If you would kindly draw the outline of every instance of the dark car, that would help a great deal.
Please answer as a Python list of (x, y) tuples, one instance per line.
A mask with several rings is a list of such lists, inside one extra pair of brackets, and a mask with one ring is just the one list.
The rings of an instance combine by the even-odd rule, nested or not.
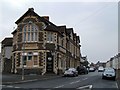
[(80, 66), (78, 67), (77, 68), (78, 74), (88, 74), (88, 71), (86, 67), (84, 66)]

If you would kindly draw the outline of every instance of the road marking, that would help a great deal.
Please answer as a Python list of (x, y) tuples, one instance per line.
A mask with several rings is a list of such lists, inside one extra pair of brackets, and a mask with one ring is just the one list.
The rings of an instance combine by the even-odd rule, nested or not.
[(83, 86), (76, 89), (82, 89), (80, 90), (87, 89), (92, 89), (92, 85), (86, 85), (88, 86)]
[(73, 82), (69, 83), (71, 84), (74, 84), (80, 82), (80, 80)]
[(64, 86), (65, 85), (62, 85), (58, 86), (53, 88), (60, 88)]
[(85, 80), (89, 78), (87, 78), (82, 79)]
[(1, 86), (11, 88), (21, 88), (19, 87), (9, 86), (5, 85), (0, 85)]
[(13, 86), (7, 86), (5, 87), (13, 88)]
[[(29, 82), (38, 80), (39, 79), (34, 79), (32, 80), (20, 81), (21, 82)], [(15, 82), (15, 83), (19, 83), (19, 82)]]
[(116, 82), (116, 86), (118, 89), (118, 84)]
[(21, 88), (19, 87), (13, 87), (16, 88)]
[(78, 77), (73, 77), (76, 78), (80, 78)]

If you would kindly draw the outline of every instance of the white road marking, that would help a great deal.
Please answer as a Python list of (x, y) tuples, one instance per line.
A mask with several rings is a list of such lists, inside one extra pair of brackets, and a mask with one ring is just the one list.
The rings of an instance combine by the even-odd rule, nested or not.
[(21, 88), (19, 87), (13, 87), (16, 88)]
[(88, 88), (88, 89), (92, 89), (92, 85), (86, 85), (88, 86), (83, 86), (76, 89), (81, 89), (82, 90)]
[(76, 78), (80, 78), (78, 77), (73, 77)]
[(118, 84), (116, 82), (116, 86), (118, 89)]
[(60, 88), (64, 86), (65, 85), (62, 85), (58, 86), (53, 88)]
[(13, 86), (7, 86), (5, 87), (13, 88)]
[(91, 90), (93, 86), (91, 85), (89, 87)]
[(5, 85), (0, 85), (1, 86), (11, 88), (19, 88), (21, 87), (17, 87)]
[(74, 84), (80, 82), (80, 80), (73, 82), (69, 83), (71, 84)]
[(4, 85), (0, 85), (1, 86), (6, 86)]
[(83, 78), (85, 79), (81, 79), (84, 80), (89, 79), (87, 78)]

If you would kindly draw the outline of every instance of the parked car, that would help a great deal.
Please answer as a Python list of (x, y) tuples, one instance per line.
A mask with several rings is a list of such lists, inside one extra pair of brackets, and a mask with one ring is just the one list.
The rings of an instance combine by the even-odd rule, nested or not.
[(88, 74), (88, 69), (84, 66), (81, 66), (77, 67), (78, 74)]
[(78, 76), (78, 71), (74, 68), (68, 68), (70, 69), (66, 69), (64, 73), (64, 76)]
[(89, 72), (94, 72), (95, 70), (95, 68), (94, 67), (90, 67), (89, 70)]
[(111, 79), (115, 80), (116, 78), (116, 74), (114, 69), (112, 68), (106, 68), (103, 73), (102, 75), (102, 79), (108, 79), (106, 78)]
[(98, 72), (103, 72), (104, 70), (105, 69), (101, 66), (98, 68)]

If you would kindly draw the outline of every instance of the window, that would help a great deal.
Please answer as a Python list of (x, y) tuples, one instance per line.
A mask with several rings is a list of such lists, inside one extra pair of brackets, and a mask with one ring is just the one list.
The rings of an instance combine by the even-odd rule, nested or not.
[(24, 31), (24, 41), (26, 41), (26, 33)]
[(23, 41), (26, 42), (37, 42), (38, 40), (38, 28), (35, 24), (31, 22), (31, 23), (28, 24), (24, 26), (23, 31)]
[(30, 32), (28, 32), (28, 41), (30, 41)]
[(61, 43), (62, 47), (64, 44), (64, 38), (62, 38)]
[(28, 60), (32, 60), (32, 56), (28, 56)]
[[(27, 62), (29, 62), (29, 61), (33, 61), (33, 65), (38, 65), (39, 63), (38, 63), (39, 61), (38, 61), (38, 52), (27, 52), (27, 53), (22, 53), (22, 59), (21, 59), (21, 62), (23, 62), (23, 65), (26, 65)], [(21, 64), (22, 64), (22, 63)]]
[(31, 41), (34, 41), (34, 36), (32, 32), (31, 35)]
[(32, 52), (29, 52), (28, 55), (28, 60), (32, 60)]
[(23, 56), (23, 65), (26, 65), (27, 56)]
[(34, 56), (34, 65), (38, 65), (37, 58), (37, 56)]
[(47, 42), (53, 42), (54, 40), (54, 34), (52, 32), (48, 32), (47, 35)]

